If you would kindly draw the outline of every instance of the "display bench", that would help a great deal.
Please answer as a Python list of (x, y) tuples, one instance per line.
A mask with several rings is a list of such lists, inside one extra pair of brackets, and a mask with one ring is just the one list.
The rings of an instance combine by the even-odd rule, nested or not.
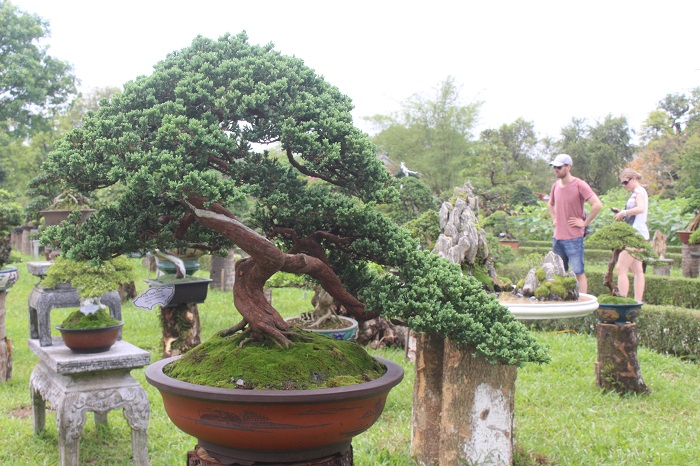
[(60, 462), (62, 466), (79, 466), (79, 445), (87, 411), (93, 412), (96, 424), (106, 424), (108, 411), (121, 409), (131, 430), (133, 464), (137, 466), (148, 465), (147, 433), (150, 413), (150, 405), (145, 391), (129, 371), (150, 364), (150, 356), (148, 352), (124, 341), (117, 341), (107, 352), (88, 354), (76, 354), (66, 347), (60, 337), (54, 337), (50, 345), (42, 345), (39, 339), (29, 339), (29, 348), (39, 358), (39, 362), (31, 374), (30, 391), (33, 405), (34, 431), (38, 433), (44, 430), (46, 402), (55, 410)]

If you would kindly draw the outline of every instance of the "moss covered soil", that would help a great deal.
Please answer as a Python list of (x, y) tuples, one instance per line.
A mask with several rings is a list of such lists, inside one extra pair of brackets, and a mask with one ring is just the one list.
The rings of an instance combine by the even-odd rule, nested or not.
[(248, 342), (241, 349), (240, 344), (244, 336), (237, 334), (226, 337), (216, 335), (188, 352), (183, 357), (164, 368), (165, 374), (178, 380), (195, 384), (223, 388), (273, 390), (308, 390), (353, 385), (380, 378), (386, 371), (385, 367), (373, 358), (359, 345), (352, 342), (340, 341), (311, 332), (295, 329), (295, 334), (291, 339), (294, 343), (287, 348), (280, 348), (272, 342)]
[(79, 329), (100, 328), (112, 326), (120, 324), (120, 322), (112, 317), (105, 309), (99, 309), (98, 311), (92, 314), (84, 314), (79, 310), (72, 313), (62, 322), (61, 327), (65, 329)]

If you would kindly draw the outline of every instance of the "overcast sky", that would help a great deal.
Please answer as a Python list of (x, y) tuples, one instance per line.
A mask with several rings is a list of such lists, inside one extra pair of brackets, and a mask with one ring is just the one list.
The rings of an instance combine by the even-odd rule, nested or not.
[(9, 0), (14, 4), (51, 22), (50, 55), (72, 63), (84, 89), (122, 85), (140, 75), (150, 74), (153, 65), (172, 51), (188, 46), (197, 34), (214, 39), (226, 33), (248, 32), (251, 44), (273, 43), (280, 52), (299, 57), (354, 101), (356, 125), (369, 130), (361, 117), (396, 112), (401, 102), (417, 92), (430, 96), (438, 84), (453, 75), (465, 102), (482, 101), (478, 131), (511, 122), (520, 117), (533, 122), (539, 135), (557, 137), (560, 129), (574, 118), (585, 118), (592, 123), (609, 115), (626, 117), (635, 131), (664, 96), (700, 87), (700, 36), (698, 32), (700, 0), (667, 2), (638, 0), (538, 1), (519, 0), (433, 1), (357, 0), (352, 1), (272, 0), (121, 0), (117, 2), (86, 0)]

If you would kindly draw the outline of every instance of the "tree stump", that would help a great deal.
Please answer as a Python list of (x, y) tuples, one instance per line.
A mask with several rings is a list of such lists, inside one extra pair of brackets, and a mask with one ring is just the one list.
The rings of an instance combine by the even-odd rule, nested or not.
[(163, 354), (163, 358), (175, 356), (185, 353), (196, 346), (201, 343), (201, 329), (198, 311), (198, 307), (196, 303), (186, 303), (173, 306), (162, 306), (160, 319), (162, 328)]
[(651, 392), (642, 379), (640, 366), (637, 357), (638, 338), (637, 325), (633, 323), (627, 323), (623, 325), (600, 323), (597, 326), (598, 358), (595, 364), (596, 386), (606, 391), (613, 391), (623, 394), (628, 393), (647, 394)]
[(420, 465), (453, 465), (472, 464), (511, 465), (513, 460), (513, 431), (516, 367), (499, 364), (491, 364), (468, 349), (435, 335), (419, 335), (416, 356), (416, 378), (414, 383), (413, 412), (413, 431), (411, 454)]
[[(300, 462), (280, 463), (274, 463), (278, 466), (354, 466), (352, 446), (346, 452), (337, 454), (316, 460)], [(222, 466), (225, 464), (228, 466), (239, 466), (238, 463), (221, 463), (208, 455), (207, 451), (198, 445), (192, 450), (187, 453), (187, 466)], [(272, 463), (246, 462), (244, 466), (272, 466)]]

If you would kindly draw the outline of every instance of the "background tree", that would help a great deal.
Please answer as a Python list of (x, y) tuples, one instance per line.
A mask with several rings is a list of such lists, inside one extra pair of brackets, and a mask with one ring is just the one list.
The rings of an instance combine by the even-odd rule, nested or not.
[(540, 175), (543, 171), (547, 175), (547, 162), (537, 157), (538, 140), (532, 123), (517, 118), (512, 124), (504, 124), (498, 130), (490, 129), (481, 132), (475, 151), (476, 156), (471, 164), (463, 168), (462, 174), (474, 186), (476, 194), (480, 197), (482, 209), (486, 214), (499, 210), (507, 210), (515, 206), (532, 204), (536, 198), (534, 193), (547, 190), (550, 180)]
[(392, 159), (406, 164), (410, 169), (420, 172), (422, 181), (426, 184), (437, 194), (445, 193), (449, 195), (454, 187), (463, 184), (463, 178), (460, 174), (461, 168), (474, 161), (473, 152), (472, 131), (477, 121), (480, 102), (468, 104), (462, 103), (458, 87), (451, 76), (436, 87), (432, 99), (417, 93), (402, 103), (399, 113), (387, 116), (377, 115), (367, 119), (375, 124), (379, 131), (371, 140)]
[[(50, 145), (47, 134), (54, 129), (56, 115), (65, 109), (76, 90), (71, 66), (47, 54), (47, 48), (39, 43), (49, 35), (48, 24), (37, 16), (22, 12), (6, 0), (1, 0), (0, 5), (0, 186), (16, 194), (23, 193), (30, 178), (35, 174)], [(28, 146), (26, 142), (28, 137), (44, 132)]]
[(570, 125), (562, 129), (562, 138), (558, 145), (558, 152), (570, 154), (573, 160), (575, 176), (586, 180), (596, 193), (603, 193), (619, 184), (619, 172), (633, 159), (634, 147), (631, 143), (631, 134), (625, 117), (613, 117), (609, 114), (602, 122), (598, 122), (594, 125), (587, 125), (584, 119), (573, 119)]
[(38, 43), (49, 35), (48, 24), (38, 16), (25, 13), (16, 8), (7, 0), (0, 2), (0, 131), (10, 132), (17, 136), (24, 136), (49, 127), (51, 115), (65, 107), (75, 92), (75, 78), (72, 73), (72, 66), (47, 54), (47, 47)]

